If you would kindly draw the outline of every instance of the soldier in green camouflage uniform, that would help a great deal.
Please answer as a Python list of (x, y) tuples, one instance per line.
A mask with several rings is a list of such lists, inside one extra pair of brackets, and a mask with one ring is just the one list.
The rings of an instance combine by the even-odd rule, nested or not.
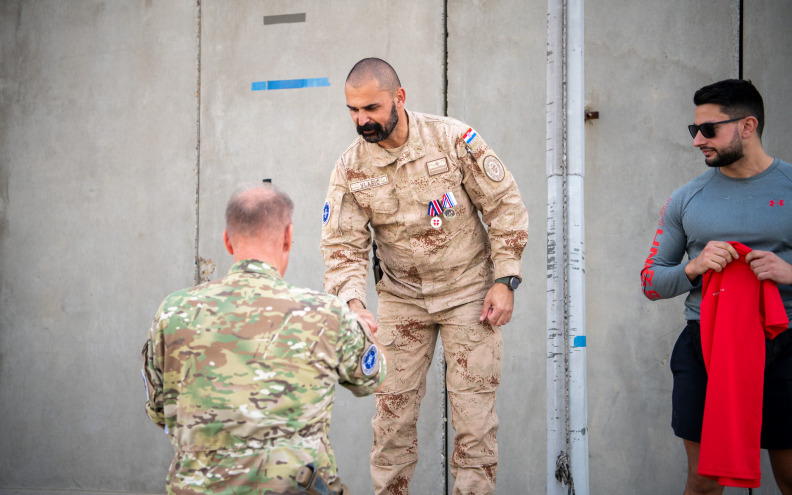
[(165, 429), (176, 451), (167, 479), (168, 493), (193, 494), (300, 493), (294, 479), (299, 467), (312, 462), (327, 481), (335, 480), (337, 469), (328, 434), (336, 381), (360, 396), (373, 393), (385, 378), (385, 360), (367, 327), (362, 326), (353, 312), (337, 297), (291, 285), (282, 278), (287, 265), (292, 233), (290, 199), (270, 187), (255, 187), (236, 193), (229, 202), (224, 242), (236, 261), (225, 278), (170, 294), (158, 310), (143, 353), (149, 419)]

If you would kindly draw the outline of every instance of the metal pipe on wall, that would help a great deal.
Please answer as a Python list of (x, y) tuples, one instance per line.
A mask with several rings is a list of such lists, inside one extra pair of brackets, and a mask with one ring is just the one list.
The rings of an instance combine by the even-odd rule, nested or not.
[(586, 376), (584, 197), (585, 143), (584, 66), (583, 47), (583, 0), (548, 0), (547, 119), (548, 231), (547, 362), (547, 493), (552, 495), (566, 493), (587, 495), (589, 491), (587, 404)]
[(556, 475), (557, 462), (567, 450), (567, 425), (565, 325), (565, 287), (564, 268), (565, 264), (564, 219), (564, 149), (563, 34), (563, 0), (548, 0), (547, 35), (547, 54), (546, 148), (547, 198), (547, 352), (546, 371), (547, 465), (546, 470), (548, 495), (562, 495), (566, 490)]
[(574, 491), (577, 495), (586, 495), (589, 491), (588, 435), (586, 361), (585, 252), (584, 190), (585, 154), (584, 52), (584, 0), (568, 0), (566, 6), (566, 103), (567, 160), (565, 201), (567, 213), (566, 218), (567, 242), (567, 320), (569, 419), (569, 442), (570, 470)]

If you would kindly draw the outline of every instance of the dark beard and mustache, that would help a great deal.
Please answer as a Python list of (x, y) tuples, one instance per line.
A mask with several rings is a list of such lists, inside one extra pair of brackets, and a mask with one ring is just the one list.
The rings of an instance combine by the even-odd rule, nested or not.
[[(384, 127), (377, 122), (371, 121), (362, 126), (356, 126), (358, 134), (362, 136), (364, 140), (370, 143), (378, 143), (388, 138), (395, 128), (399, 119), (395, 104), (392, 104), (392, 109), (389, 118)], [(365, 131), (375, 131), (371, 134), (364, 134)]]
[(737, 130), (735, 129), (734, 138), (728, 147), (721, 150), (715, 149), (716, 153), (713, 157), (705, 159), (705, 163), (709, 166), (714, 168), (718, 168), (730, 165), (743, 158), (744, 154), (742, 141), (739, 138)]

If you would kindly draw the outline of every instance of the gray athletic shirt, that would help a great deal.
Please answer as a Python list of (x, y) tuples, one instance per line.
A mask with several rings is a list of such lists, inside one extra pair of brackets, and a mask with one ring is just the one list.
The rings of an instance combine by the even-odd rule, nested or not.
[[(688, 320), (700, 320), (701, 284), (700, 278), (691, 283), (685, 275), (683, 257), (687, 252), (688, 261), (696, 257), (711, 240), (739, 242), (754, 250), (772, 251), (787, 262), (792, 264), (792, 164), (776, 159), (768, 169), (753, 177), (742, 179), (730, 178), (714, 167), (673, 192), (661, 211), (660, 218), (649, 256), (642, 271), (643, 293), (650, 299), (666, 299), (688, 292), (685, 304), (685, 315)], [(777, 285), (788, 316), (792, 322), (792, 285)]]

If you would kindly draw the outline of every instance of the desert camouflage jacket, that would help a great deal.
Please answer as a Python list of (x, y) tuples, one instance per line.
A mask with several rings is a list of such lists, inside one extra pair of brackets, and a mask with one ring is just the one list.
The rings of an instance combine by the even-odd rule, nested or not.
[(377, 288), (404, 298), (423, 298), (430, 313), (482, 298), (497, 277), (521, 276), (521, 256), (527, 240), (528, 215), (513, 177), (494, 152), (473, 129), (454, 119), (407, 111), (409, 122), (409, 137), (399, 156), (395, 157), (381, 147), (358, 138), (339, 158), (332, 173), (324, 207), (321, 248), (326, 266), (325, 290), (347, 301), (357, 298), (364, 302), (372, 230), (384, 275)]
[(176, 451), (167, 479), (169, 493), (289, 493), (295, 490), (294, 476), (299, 467), (311, 461), (330, 478), (335, 478), (336, 463), (327, 437), (334, 397), (334, 385), (337, 381), (359, 396), (372, 393), (385, 378), (385, 361), (346, 305), (337, 297), (294, 286), (283, 280), (274, 268), (260, 261), (247, 260), (236, 263), (225, 278), (177, 292), (166, 298), (156, 315), (143, 351), (147, 395), (146, 410), (151, 420), (165, 429)]

